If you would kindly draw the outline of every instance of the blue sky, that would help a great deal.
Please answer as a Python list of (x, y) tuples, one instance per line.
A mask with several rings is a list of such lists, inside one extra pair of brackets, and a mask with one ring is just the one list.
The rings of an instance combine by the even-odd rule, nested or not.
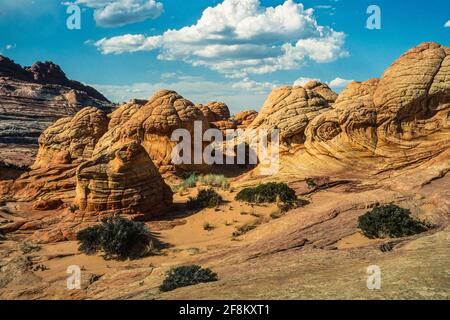
[[(435, 41), (449, 46), (450, 30), (450, 1), (437, 0), (419, 1), (371, 0), (240, 0), (199, 0), (191, 1), (169, 0), (74, 0), (81, 9), (81, 30), (69, 30), (66, 25), (67, 3), (55, 0), (0, 0), (0, 52), (23, 65), (29, 65), (38, 60), (50, 60), (60, 65), (69, 77), (94, 86), (112, 100), (118, 102), (134, 97), (146, 98), (159, 88), (171, 88), (197, 104), (215, 100), (227, 102), (233, 112), (250, 108), (258, 110), (273, 87), (302, 82), (303, 78), (320, 80), (332, 84), (335, 91), (340, 91), (348, 80), (364, 80), (380, 76), (385, 68), (404, 51), (424, 41)], [(381, 8), (381, 30), (366, 29), (367, 7), (374, 4)]]

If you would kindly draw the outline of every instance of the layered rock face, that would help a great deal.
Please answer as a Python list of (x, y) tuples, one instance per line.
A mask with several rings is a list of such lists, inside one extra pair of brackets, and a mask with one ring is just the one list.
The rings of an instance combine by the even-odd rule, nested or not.
[(165, 213), (172, 203), (172, 193), (169, 186), (165, 184), (157, 169), (143, 147), (138, 143), (134, 141), (119, 146), (88, 161), (79, 166), (76, 173), (77, 178), (76, 201), (79, 205), (81, 210), (93, 214), (119, 211), (123, 214), (128, 214), (136, 218), (145, 219)]
[(185, 129), (189, 132), (191, 137), (194, 137), (194, 122), (199, 121), (202, 125), (202, 135), (205, 130), (209, 128), (209, 124), (200, 110), (191, 102), (185, 99), (173, 91), (165, 90), (161, 90), (156, 93), (136, 112), (128, 120), (117, 126), (111, 128), (99, 141), (94, 150), (94, 156), (110, 151), (127, 142), (135, 141), (142, 145), (161, 173), (165, 173), (169, 171), (174, 171), (175, 167), (172, 162), (172, 151), (177, 142), (171, 141), (171, 137), (174, 130), (179, 129)]
[(227, 130), (246, 129), (254, 120), (258, 114), (255, 110), (250, 110), (239, 112), (232, 116), (230, 114), (229, 108), (225, 103), (219, 102), (211, 102), (205, 105), (199, 105), (197, 106), (202, 112), (212, 128), (216, 128), (222, 131), (225, 135)]
[(315, 81), (311, 81), (304, 86), (288, 87), (280, 87), (273, 90), (264, 104), (258, 115), (248, 127), (249, 129), (260, 130), (262, 129), (267, 130), (278, 129), (281, 141), (287, 144), (302, 144), (305, 140), (305, 130), (310, 121), (326, 110), (330, 109), (337, 96), (327, 85)]
[(28, 68), (23, 68), (6, 57), (0, 56), (0, 160), (11, 164), (28, 166), (32, 164), (38, 148), (38, 136), (57, 119), (73, 115), (86, 106), (94, 106), (109, 113), (114, 106), (104, 96), (94, 89), (75, 81), (69, 80), (59, 66), (49, 62), (43, 63), (39, 62)]
[(218, 121), (222, 121), (226, 120), (230, 118), (230, 113), (229, 109), (227, 105), (221, 102), (209, 102), (208, 104), (204, 105), (200, 105), (197, 107), (201, 110), (208, 122), (212, 123)]
[(432, 161), (440, 157), (439, 165), (428, 165), (426, 170), (447, 171), (449, 166), (450, 126), (450, 48), (433, 43), (424, 43), (405, 53), (386, 70), (381, 79), (374, 79), (361, 83), (352, 83), (339, 96), (333, 107), (312, 120), (307, 129), (305, 146), (308, 152), (318, 158), (323, 158), (329, 155), (343, 163), (357, 166), (360, 168), (375, 169), (381, 172), (388, 170), (420, 165), (426, 161)]
[(91, 107), (87, 107), (79, 111), (74, 117), (68, 117), (57, 120), (53, 125), (43, 132), (39, 139), (39, 151), (35, 162), (32, 168), (35, 169), (45, 167), (49, 168), (59, 164), (64, 164), (79, 163), (91, 158), (95, 146), (99, 139), (107, 132), (108, 128), (109, 120), (105, 112), (96, 108)]
[(126, 122), (143, 106), (149, 101), (146, 100), (133, 99), (128, 102), (120, 106), (114, 111), (110, 114), (110, 118), (109, 129), (111, 129), (124, 124)]
[(104, 111), (91, 107), (86, 107), (80, 111), (74, 116), (60, 119), (43, 132), (39, 140), (39, 149), (37, 157), (31, 171), (23, 175), (15, 181), (12, 189), (10, 193), (13, 198), (21, 201), (26, 200), (31, 201), (41, 199), (47, 200), (52, 199), (70, 199), (74, 197), (74, 192), (76, 183), (75, 174), (77, 166), (91, 158), (95, 146), (99, 139), (107, 132), (109, 119)]
[(250, 126), (250, 125), (256, 118), (258, 114), (258, 112), (254, 110), (249, 110), (245, 111), (239, 112), (232, 116), (229, 120), (235, 123), (237, 128), (240, 129), (245, 129)]

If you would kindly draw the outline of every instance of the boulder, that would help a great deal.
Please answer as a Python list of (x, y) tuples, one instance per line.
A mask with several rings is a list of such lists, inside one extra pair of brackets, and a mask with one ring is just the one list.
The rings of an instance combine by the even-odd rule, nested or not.
[(164, 182), (146, 151), (137, 141), (126, 143), (97, 156), (92, 160), (86, 162), (78, 167), (76, 175), (77, 180), (76, 201), (82, 211), (96, 215), (108, 212), (126, 214), (141, 219), (147, 219), (165, 213), (172, 203), (172, 193), (170, 187)]
[[(194, 142), (194, 124), (196, 121), (201, 124), (202, 130), (201, 134), (209, 128), (209, 124), (200, 110), (190, 101), (182, 97), (174, 91), (166, 90), (160, 90), (153, 95), (140, 109), (131, 116), (129, 120), (120, 125), (111, 128), (99, 141), (94, 150), (94, 156), (98, 156), (106, 151), (108, 152), (127, 142), (135, 141), (142, 145), (161, 173), (172, 172), (177, 169), (172, 162), (172, 151), (177, 142), (171, 140), (172, 133), (177, 129), (185, 129), (190, 133), (192, 146)], [(179, 166), (187, 169), (191, 166)]]
[(305, 136), (304, 132), (310, 121), (326, 110), (331, 108), (333, 102), (337, 95), (325, 84), (314, 81), (311, 81), (302, 87), (300, 86), (290, 87), (286, 86), (277, 88), (272, 91), (255, 119), (248, 127), (248, 129), (259, 130), (263, 129), (268, 130), (278, 129), (281, 142), (288, 144), (302, 144), (305, 140)]

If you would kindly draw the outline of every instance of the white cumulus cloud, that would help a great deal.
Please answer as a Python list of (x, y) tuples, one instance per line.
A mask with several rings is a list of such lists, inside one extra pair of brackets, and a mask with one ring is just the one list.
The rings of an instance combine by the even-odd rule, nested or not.
[(160, 16), (163, 11), (163, 4), (154, 0), (77, 0), (75, 3), (94, 9), (94, 18), (98, 26), (103, 27), (118, 27), (133, 23), (141, 22), (150, 19), (154, 19)]
[(300, 77), (294, 82), (293, 86), (303, 86), (307, 83), (311, 81), (316, 81), (320, 82), (321, 80), (317, 78)]
[(444, 27), (450, 27), (450, 20), (449, 20), (445, 23)]
[(103, 54), (117, 54), (128, 52), (159, 50), (158, 59), (183, 61), (194, 66), (204, 66), (217, 71), (229, 77), (239, 77), (244, 78), (250, 74), (262, 74), (274, 72), (280, 70), (293, 70), (298, 68), (309, 59), (318, 63), (331, 62), (348, 54), (344, 48), (345, 34), (326, 26), (319, 26), (313, 14), (313, 9), (305, 9), (303, 4), (288, 0), (275, 7), (263, 7), (259, 0), (224, 0), (222, 3), (204, 10), (200, 18), (195, 24), (178, 29), (170, 29), (160, 35), (153, 36), (137, 35), (128, 35), (99, 40), (95, 44)]
[[(336, 78), (328, 82), (324, 82), (327, 84), (332, 88), (335, 89), (342, 89), (346, 87), (349, 84), (355, 80), (349, 80), (338, 77), (336, 77)], [(322, 82), (321, 79), (317, 78), (300, 77), (294, 82), (293, 86), (303, 86), (310, 81), (316, 80), (314, 81)]]
[(329, 86), (332, 88), (343, 88), (347, 86), (349, 84), (355, 80), (349, 80), (343, 79), (339, 77), (338, 77), (333, 80), (329, 82)]

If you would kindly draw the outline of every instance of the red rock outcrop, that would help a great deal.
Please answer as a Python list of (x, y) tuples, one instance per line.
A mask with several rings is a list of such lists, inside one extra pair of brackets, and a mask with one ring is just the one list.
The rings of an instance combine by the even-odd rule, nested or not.
[(73, 199), (76, 184), (75, 173), (77, 166), (91, 158), (95, 146), (99, 139), (107, 132), (109, 119), (103, 111), (92, 107), (86, 107), (80, 111), (73, 117), (69, 117), (60, 119), (47, 129), (44, 132), (39, 139), (39, 151), (35, 162), (32, 167), (32, 170), (24, 174), (14, 182), (13, 186), (8, 195), (15, 200), (26, 201), (60, 199)]
[(123, 104), (110, 114), (110, 118), (109, 129), (119, 126), (123, 124), (129, 120), (138, 110), (148, 102), (147, 100), (132, 99), (128, 102)]
[(119, 146), (96, 157), (92, 160), (83, 163), (77, 170), (77, 192), (76, 201), (79, 205), (80, 209), (88, 214), (95, 215), (109, 212), (114, 213), (118, 211), (122, 214), (126, 214), (139, 219), (146, 219), (165, 213), (172, 203), (172, 192), (169, 186), (165, 184), (157, 169), (143, 147), (136, 140)]
[(110, 112), (115, 106), (95, 89), (75, 81), (69, 80), (59, 66), (49, 62), (43, 63), (39, 62), (28, 68), (23, 68), (6, 57), (0, 56), (0, 161), (11, 164), (22, 166), (28, 166), (32, 164), (38, 148), (38, 136), (57, 119), (73, 115), (86, 106), (92, 106)]
[(287, 87), (280, 87), (273, 90), (255, 119), (247, 128), (257, 130), (265, 129), (266, 130), (278, 129), (281, 141), (287, 144), (302, 144), (305, 140), (305, 136), (304, 132), (310, 121), (326, 110), (330, 108), (337, 96), (327, 85), (314, 81), (310, 81), (305, 86)]
[(191, 102), (185, 99), (173, 91), (165, 90), (160, 90), (151, 97), (146, 104), (131, 116), (129, 120), (117, 126), (111, 128), (99, 141), (94, 150), (94, 156), (98, 156), (106, 151), (108, 152), (127, 142), (135, 141), (143, 146), (161, 173), (165, 173), (169, 171), (174, 171), (175, 167), (172, 162), (172, 151), (177, 142), (171, 140), (172, 133), (176, 129), (186, 129), (193, 138), (194, 134), (194, 122), (199, 121), (202, 125), (202, 133), (210, 127), (201, 111)]
[(364, 168), (376, 168), (380, 171), (416, 166), (448, 152), (450, 145), (450, 48), (433, 43), (424, 43), (405, 53), (386, 70), (381, 79), (374, 79), (361, 83), (351, 83), (339, 96), (332, 109), (325, 112), (311, 121), (307, 130), (307, 140), (305, 144), (309, 153), (319, 157), (329, 155), (345, 164), (356, 164)]
[(256, 118), (258, 114), (258, 112), (254, 110), (249, 110), (245, 111), (239, 112), (232, 116), (229, 120), (231, 121), (235, 123), (236, 123), (237, 128), (241, 129), (245, 129), (250, 126), (250, 125)]

